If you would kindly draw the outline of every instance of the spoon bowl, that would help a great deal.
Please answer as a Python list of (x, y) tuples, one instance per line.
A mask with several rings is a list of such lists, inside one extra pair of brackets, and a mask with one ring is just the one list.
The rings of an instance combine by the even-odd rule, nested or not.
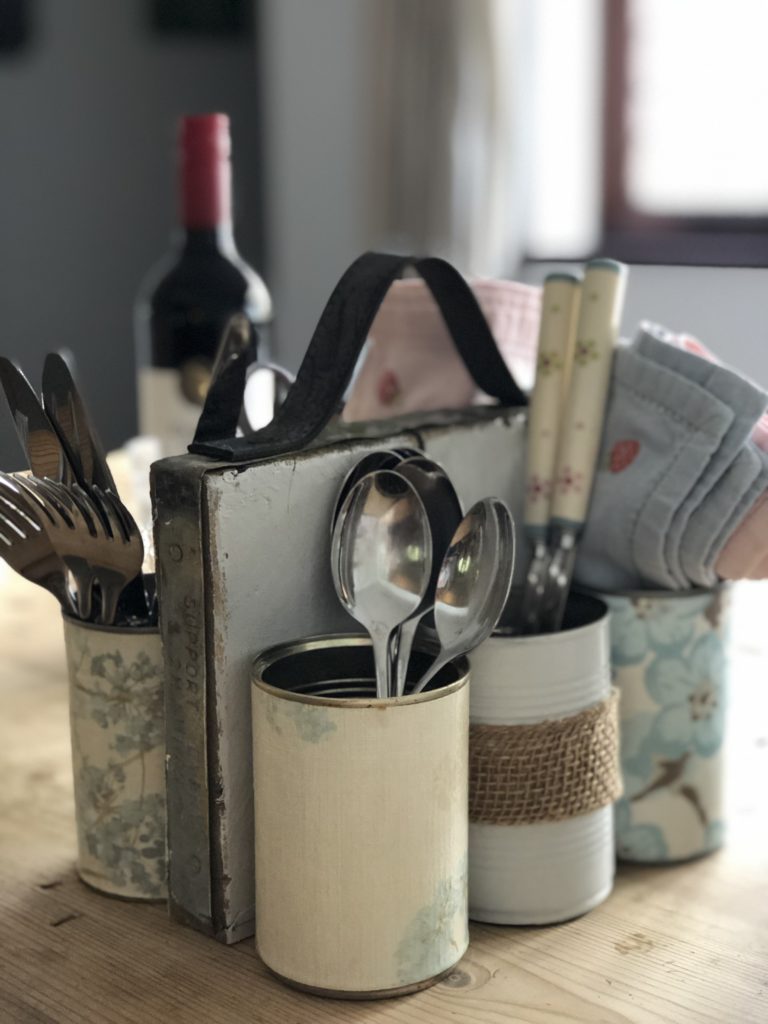
[(377, 696), (382, 699), (393, 695), (393, 668), (390, 650), (390, 639), (393, 631), (416, 611), (425, 596), (432, 572), (432, 542), (429, 521), (423, 502), (410, 482), (394, 470), (377, 470), (366, 475), (354, 485), (345, 498), (334, 527), (331, 552), (332, 575), (340, 601), (350, 615), (363, 625), (371, 637), (376, 670)]
[(442, 466), (422, 454), (404, 460), (397, 467), (397, 471), (412, 483), (425, 506), (432, 535), (432, 571), (430, 581), (422, 602), (414, 614), (400, 626), (395, 635), (393, 656), (396, 664), (396, 693), (401, 696), (404, 691), (409, 660), (417, 629), (422, 618), (432, 610), (441, 563), (463, 515), (461, 503), (453, 485)]
[(497, 498), (485, 498), (472, 507), (457, 528), (442, 562), (438, 578), (434, 606), (435, 625), (441, 647), (440, 654), (414, 687), (412, 693), (421, 692), (447, 662), (471, 651), (491, 635), (505, 606), (511, 585), (514, 566), (515, 544), (513, 520), (507, 506)]
[(331, 521), (331, 532), (333, 530), (346, 498), (357, 482), (370, 473), (382, 469), (394, 469), (404, 460), (419, 456), (421, 454), (417, 449), (399, 448), (371, 452), (362, 457), (345, 476), (337, 496)]

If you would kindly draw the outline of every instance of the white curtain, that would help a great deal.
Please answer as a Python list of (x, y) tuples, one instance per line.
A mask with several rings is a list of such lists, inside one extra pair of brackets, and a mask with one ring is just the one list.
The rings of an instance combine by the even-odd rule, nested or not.
[(389, 247), (444, 255), (466, 273), (487, 276), (510, 276), (518, 266), (524, 242), (528, 187), (529, 127), (521, 89), (529, 53), (530, 0), (376, 0), (372, 39), (374, 92), (372, 167), (374, 230)]

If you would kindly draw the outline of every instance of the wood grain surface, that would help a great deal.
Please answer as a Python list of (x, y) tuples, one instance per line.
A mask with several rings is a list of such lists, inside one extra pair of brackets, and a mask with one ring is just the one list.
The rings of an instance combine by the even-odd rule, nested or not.
[(58, 610), (49, 595), (13, 578), (0, 561), (0, 883), (0, 1023), (5, 1024), (137, 1024), (147, 1022), (293, 1024), (332, 1022), (507, 1024), (700, 1024), (763, 1024), (768, 1018), (768, 815), (765, 790), (768, 764), (768, 644), (762, 630), (767, 591), (762, 585), (745, 587), (737, 594), (729, 750), (730, 835), (724, 851), (687, 865), (652, 869), (620, 867), (615, 892), (604, 905), (582, 918), (560, 926), (541, 928), (472, 927), (470, 951), (449, 978), (420, 994), (376, 1003), (348, 1003), (317, 998), (290, 990), (266, 973), (249, 940), (228, 948), (167, 920), (164, 907), (121, 902), (90, 891), (74, 875), (75, 843), (63, 645)]

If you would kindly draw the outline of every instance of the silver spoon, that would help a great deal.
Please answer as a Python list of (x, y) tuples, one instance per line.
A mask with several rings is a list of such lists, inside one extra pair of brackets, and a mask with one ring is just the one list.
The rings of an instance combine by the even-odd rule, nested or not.
[(399, 627), (393, 638), (394, 647), (393, 656), (396, 666), (396, 692), (398, 696), (402, 695), (406, 684), (408, 664), (419, 621), (433, 609), (438, 576), (443, 558), (463, 515), (461, 504), (453, 485), (442, 466), (421, 454), (403, 461), (397, 467), (397, 471), (412, 483), (424, 504), (430, 524), (432, 539), (432, 572), (428, 588), (421, 604), (414, 614)]
[(508, 599), (514, 565), (515, 543), (512, 517), (506, 505), (497, 498), (486, 498), (474, 505), (459, 525), (443, 560), (436, 590), (434, 611), (435, 623), (441, 646), (440, 654), (411, 691), (415, 694), (421, 692), (440, 670), (453, 659), (472, 650), (491, 635)]
[(357, 482), (370, 473), (380, 469), (394, 469), (405, 459), (419, 456), (423, 454), (416, 449), (404, 448), (391, 449), (371, 452), (361, 458), (346, 475), (337, 496), (331, 521), (331, 529), (332, 533), (342, 507), (347, 496)]
[(355, 484), (345, 500), (334, 528), (331, 549), (331, 564), (334, 581), (339, 599), (349, 614), (364, 626), (371, 637), (375, 664), (377, 697), (384, 698), (392, 695), (393, 668), (390, 655), (390, 638), (393, 630), (414, 613), (422, 601), (431, 577), (432, 547), (429, 523), (424, 505), (412, 484), (393, 470), (380, 470), (369, 474)]

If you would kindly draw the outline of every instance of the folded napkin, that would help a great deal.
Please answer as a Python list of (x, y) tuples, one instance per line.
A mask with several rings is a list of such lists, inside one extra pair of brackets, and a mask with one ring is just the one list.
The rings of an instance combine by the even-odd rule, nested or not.
[(731, 409), (734, 415), (733, 421), (692, 490), (674, 514), (664, 540), (665, 562), (678, 588), (692, 585), (711, 586), (718, 581), (713, 566), (713, 553), (719, 553), (739, 512), (740, 502), (745, 501), (744, 514), (762, 490), (759, 484), (761, 461), (757, 454), (745, 448), (755, 425), (761, 419), (766, 407), (766, 394), (743, 377), (716, 362), (675, 345), (672, 334), (660, 326), (646, 323), (641, 326), (634, 344), (635, 351), (655, 363), (696, 382)]
[[(760, 388), (701, 352), (691, 350), (695, 340), (675, 336), (655, 325), (643, 324), (634, 343), (617, 350), (598, 471), (576, 569), (577, 582), (603, 590), (660, 587), (674, 589), (713, 585), (721, 578), (737, 578), (758, 572), (768, 559), (768, 532), (756, 554), (753, 547), (768, 513), (754, 515), (768, 486), (768, 452), (761, 446), (764, 437), (762, 420), (768, 398)], [(727, 550), (727, 559), (721, 564), (717, 561)], [(738, 540), (741, 529), (745, 530), (743, 543)]]
[(665, 538), (676, 513), (696, 484), (733, 423), (734, 411), (695, 382), (659, 366), (630, 347), (621, 347), (616, 351), (600, 454), (587, 521), (580, 542), (574, 578), (579, 584), (606, 591), (647, 587), (680, 588), (665, 558)]

